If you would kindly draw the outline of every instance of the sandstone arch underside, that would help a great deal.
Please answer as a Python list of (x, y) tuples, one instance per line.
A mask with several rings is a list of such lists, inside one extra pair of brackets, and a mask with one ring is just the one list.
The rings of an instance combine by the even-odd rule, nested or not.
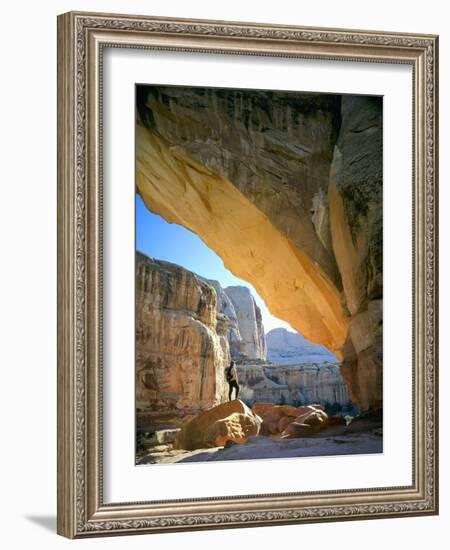
[(150, 210), (193, 231), (223, 259), (225, 265), (237, 276), (253, 284), (273, 314), (284, 320), (310, 340), (326, 346), (344, 360), (341, 369), (352, 397), (364, 409), (380, 407), (382, 390), (381, 324), (382, 274), (381, 239), (381, 103), (369, 98), (342, 98), (338, 96), (302, 95), (300, 99), (287, 92), (255, 92), (168, 87), (146, 87), (138, 93), (138, 116), (136, 134), (136, 188)]

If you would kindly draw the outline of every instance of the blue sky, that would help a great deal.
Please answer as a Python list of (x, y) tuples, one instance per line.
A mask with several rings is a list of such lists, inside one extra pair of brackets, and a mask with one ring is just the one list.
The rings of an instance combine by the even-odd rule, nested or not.
[(206, 278), (218, 280), (223, 287), (238, 285), (249, 287), (256, 301), (260, 308), (266, 333), (270, 330), (277, 327), (283, 327), (293, 331), (289, 324), (273, 316), (251, 284), (235, 276), (225, 267), (221, 258), (204, 243), (197, 235), (177, 224), (169, 224), (160, 216), (154, 214), (147, 209), (140, 196), (136, 193), (136, 249), (154, 258), (168, 261), (179, 265)]

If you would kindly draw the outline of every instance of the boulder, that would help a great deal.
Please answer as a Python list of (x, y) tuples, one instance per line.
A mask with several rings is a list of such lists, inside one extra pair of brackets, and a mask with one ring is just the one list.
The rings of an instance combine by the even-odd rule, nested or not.
[(328, 418), (327, 414), (323, 411), (319, 409), (310, 408), (314, 410), (309, 410), (304, 412), (297, 417), (295, 421), (301, 424), (306, 424), (310, 426), (319, 430), (326, 428), (328, 424)]
[(218, 447), (233, 443), (245, 443), (248, 437), (258, 435), (262, 422), (260, 418), (255, 415), (251, 414), (234, 413), (223, 419), (217, 421), (209, 427), (205, 435), (205, 442), (207, 447)]
[(268, 410), (274, 407), (274, 403), (256, 403), (252, 405), (252, 411), (259, 416), (263, 417)]
[(233, 440), (234, 436), (240, 443), (249, 435), (254, 435), (258, 434), (262, 420), (253, 412), (240, 400), (233, 400), (213, 407), (198, 414), (184, 425), (176, 437), (174, 445), (176, 449), (192, 450), (210, 447), (217, 441), (222, 442), (217, 446), (224, 445), (227, 440)]
[[(277, 435), (284, 432), (290, 423), (294, 422), (310, 425), (316, 432), (326, 427), (328, 417), (321, 405), (311, 405), (296, 407), (288, 405), (273, 405), (266, 403), (257, 403), (252, 407), (252, 411), (261, 417), (263, 421), (261, 429), (261, 434), (272, 435)], [(313, 431), (309, 429), (308, 433)]]
[(157, 430), (149, 436), (142, 438), (142, 444), (147, 447), (153, 447), (163, 445), (172, 444), (175, 440), (177, 434), (180, 430), (177, 428), (172, 429), (165, 429)]
[(298, 422), (291, 422), (282, 433), (281, 435), (283, 439), (296, 438), (308, 436), (313, 435), (314, 431), (312, 426)]
[(329, 416), (328, 419), (328, 427), (342, 426), (346, 426), (347, 424), (345, 417), (341, 416)]
[(295, 421), (296, 418), (292, 416), (285, 416), (281, 418), (280, 419), (277, 425), (277, 432), (282, 433), (291, 422)]
[(298, 410), (300, 413), (294, 421), (287, 424), (281, 434), (282, 438), (292, 438), (312, 436), (328, 427), (328, 416), (323, 410), (312, 406), (308, 406), (304, 407), (299, 407)]

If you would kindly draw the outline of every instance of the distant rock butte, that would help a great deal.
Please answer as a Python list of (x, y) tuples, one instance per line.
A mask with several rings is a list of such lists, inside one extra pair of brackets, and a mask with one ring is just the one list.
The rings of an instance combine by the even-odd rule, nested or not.
[(224, 290), (234, 306), (236, 313), (241, 340), (239, 349), (236, 355), (237, 359), (241, 358), (256, 359), (266, 359), (267, 350), (266, 349), (266, 342), (263, 324), (260, 310), (255, 301), (250, 291), (247, 287), (239, 286), (228, 286)]
[(136, 158), (136, 180), (138, 191), (150, 210), (195, 232), (219, 255), (234, 274), (252, 284), (274, 315), (284, 320), (311, 341), (325, 346), (343, 360), (341, 371), (349, 386), (351, 396), (363, 410), (380, 408), (382, 401), (382, 134), (382, 98), (374, 97), (224, 89), (149, 86), (140, 88), (137, 99)]
[(265, 360), (267, 355), (266, 341), (260, 308), (257, 305), (249, 289), (243, 286), (231, 286), (223, 288), (218, 281), (203, 278), (201, 279), (213, 286), (216, 291), (218, 312), (226, 316), (228, 320), (228, 337), (230, 348), (231, 357), (236, 360), (251, 359), (258, 359)]
[(337, 362), (337, 357), (324, 347), (313, 343), (307, 340), (301, 334), (292, 332), (284, 328), (276, 328), (271, 330), (266, 334), (267, 350), (267, 359), (273, 363), (282, 364), (290, 364), (312, 362), (316, 363), (329, 362)]
[(284, 403), (289, 404), (301, 404), (306, 405), (316, 403), (345, 406), (349, 405), (350, 399), (347, 385), (341, 375), (338, 364), (309, 364), (287, 365), (276, 365), (269, 363), (252, 364), (242, 363), (237, 368), (241, 390), (240, 395), (244, 401), (250, 404), (257, 402), (268, 402), (274, 404)]

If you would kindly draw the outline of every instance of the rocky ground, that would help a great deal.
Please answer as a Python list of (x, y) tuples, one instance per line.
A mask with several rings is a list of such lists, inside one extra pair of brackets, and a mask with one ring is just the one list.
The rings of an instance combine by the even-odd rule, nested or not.
[(284, 405), (259, 404), (250, 409), (238, 400), (225, 403), (201, 413), (179, 427), (146, 431), (146, 427), (141, 427), (138, 435), (136, 465), (235, 460), (302, 457), (381, 453), (383, 449), (382, 430), (382, 415), (372, 413), (353, 419), (327, 416), (319, 405), (296, 408)]
[(382, 439), (381, 434), (371, 432), (330, 437), (291, 439), (275, 439), (268, 436), (253, 436), (244, 444), (236, 444), (223, 447), (216, 447), (191, 451), (181, 450), (175, 450), (169, 447), (156, 449), (137, 459), (137, 465), (148, 464), (163, 464), (191, 462), (260, 459), (323, 456), (382, 453)]

